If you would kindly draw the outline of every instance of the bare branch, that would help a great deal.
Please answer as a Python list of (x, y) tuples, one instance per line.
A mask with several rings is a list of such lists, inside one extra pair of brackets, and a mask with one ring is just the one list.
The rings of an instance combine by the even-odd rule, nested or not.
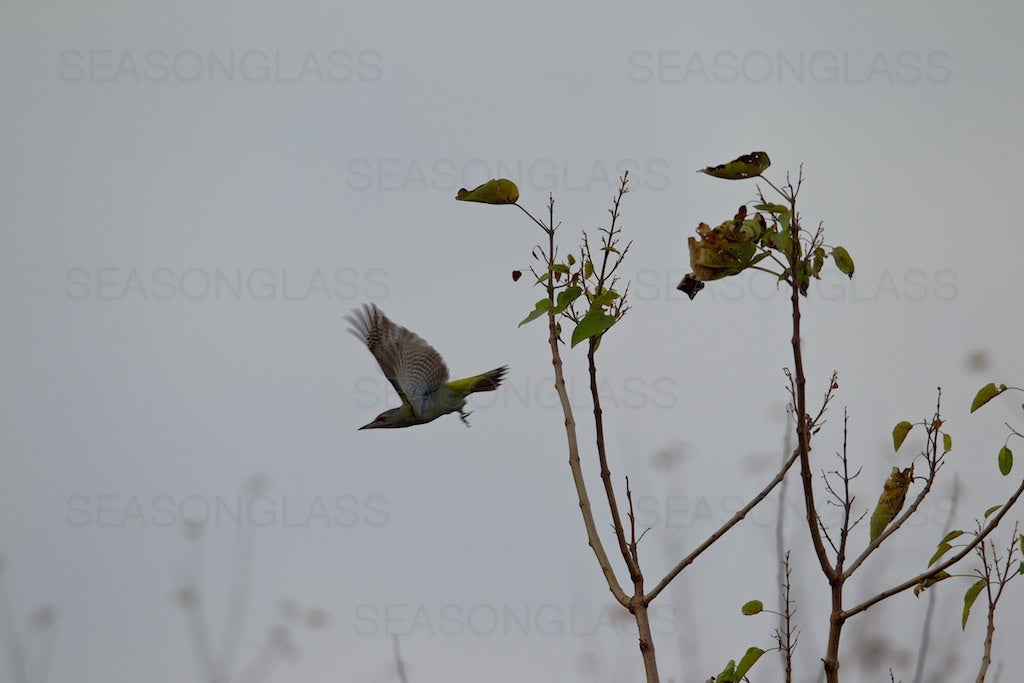
[[(810, 461), (810, 432), (814, 423), (807, 414), (806, 395), (806, 377), (803, 364), (801, 329), (800, 289), (796, 273), (795, 265), (799, 260), (799, 239), (791, 239), (792, 248), (789, 258), (794, 273), (790, 276), (791, 296), (792, 333), (791, 343), (794, 362), (794, 376), (791, 381), (796, 422), (797, 446), (807, 522), (814, 550), (823, 574), (830, 582), (838, 576), (828, 557), (820, 531), (817, 508), (815, 503)], [(791, 193), (787, 197), (790, 203), (791, 215), (791, 229), (794, 235), (799, 234), (800, 228), (796, 206), (796, 191), (790, 186)]]
[[(615, 535), (618, 542), (621, 554), (628, 568), (631, 579), (635, 586), (642, 586), (643, 576), (637, 560), (635, 542), (630, 546), (625, 534), (612, 480), (607, 458), (602, 409), (597, 380), (596, 355), (599, 338), (591, 337), (588, 343), (587, 359), (595, 428), (595, 440), (600, 468), (600, 473), (612, 519)], [(620, 202), (628, 189), (628, 170), (622, 177), (618, 193), (610, 211), (612, 218), (610, 227), (605, 231), (602, 245), (603, 255), (601, 270), (597, 280), (596, 295), (601, 293), (606, 284), (608, 259), (614, 248)], [(615, 266), (621, 261), (623, 255), (619, 253)], [(589, 255), (589, 242), (585, 243)]]
[(794, 629), (792, 619), (796, 612), (791, 599), (791, 576), (790, 553), (787, 549), (782, 565), (784, 570), (784, 580), (782, 586), (783, 611), (780, 616), (782, 623), (776, 630), (774, 635), (784, 662), (784, 683), (792, 683), (792, 665), (793, 653), (797, 645), (799, 635), (799, 631)]
[(773, 479), (743, 507), (734, 514), (724, 525), (714, 532), (710, 536), (688, 555), (678, 562), (652, 590), (644, 596), (644, 602), (649, 603), (684, 569), (694, 561), (705, 551), (739, 522), (781, 482), (790, 468), (799, 457), (799, 451), (795, 450), (791, 456), (785, 461), (782, 467)]

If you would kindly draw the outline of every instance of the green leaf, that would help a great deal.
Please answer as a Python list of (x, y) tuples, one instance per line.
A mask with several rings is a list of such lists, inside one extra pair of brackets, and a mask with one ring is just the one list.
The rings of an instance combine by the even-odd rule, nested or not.
[(853, 276), (855, 265), (846, 248), (839, 246), (833, 248), (831, 254), (839, 270), (850, 278)]
[(614, 300), (620, 296), (616, 291), (609, 289), (594, 297), (591, 303), (591, 307), (610, 305)]
[(991, 507), (984, 512), (984, 518), (988, 518), (991, 514), (1002, 507), (1001, 503), (1000, 505), (996, 505)]
[(590, 278), (594, 273), (594, 267), (592, 261), (588, 260), (584, 263), (583, 274), (584, 278)]
[(791, 224), (791, 215), (788, 211), (778, 215), (779, 222), (782, 227), (782, 232), (789, 233)]
[(735, 660), (730, 660), (725, 668), (715, 679), (716, 683), (737, 683), (738, 679), (736, 675), (736, 667)]
[(980, 389), (977, 393), (972, 403), (970, 412), (972, 413), (1003, 392), (1007, 389), (1006, 385), (1002, 384), (997, 387), (994, 383), (989, 383)]
[(492, 179), (472, 190), (459, 189), (456, 196), (457, 200), (499, 205), (516, 203), (519, 197), (519, 190), (513, 181), (506, 179)]
[(970, 586), (967, 590), (964, 597), (964, 605), (962, 617), (962, 629), (965, 629), (971, 608), (982, 589), (984, 589), (987, 583), (987, 579), (980, 579)]
[(764, 203), (755, 205), (755, 210), (764, 211), (775, 214), (787, 214), (791, 211), (788, 207), (773, 203)]
[(943, 543), (948, 543), (958, 537), (964, 534), (965, 532), (961, 530), (953, 530), (946, 535), (940, 542), (940, 546)]
[(820, 247), (815, 249), (813, 256), (813, 264), (811, 270), (811, 275), (820, 280), (820, 271), (823, 265), (826, 254), (824, 249)]
[(592, 307), (590, 311), (583, 317), (572, 333), (571, 342), (571, 347), (574, 347), (585, 339), (600, 336), (616, 322), (616, 317), (603, 313), (599, 307)]
[(801, 294), (806, 296), (810, 281), (810, 276), (806, 267), (807, 266), (806, 261), (799, 261), (795, 270), (796, 274), (796, 281)]
[(894, 445), (894, 451), (898, 451), (913, 426), (909, 421), (902, 421), (894, 427), (892, 434)]
[(756, 177), (762, 174), (771, 164), (768, 155), (762, 151), (757, 151), (739, 157), (725, 164), (707, 167), (696, 171), (719, 178), (735, 180)]
[(750, 600), (741, 607), (742, 614), (749, 616), (759, 614), (763, 609), (763, 603), (758, 600)]
[(1011, 471), (1013, 463), (1013, 456), (1012, 452), (1005, 444), (1000, 450), (998, 456), (998, 464), (1000, 472), (1003, 476), (1007, 476)]
[(764, 650), (757, 647), (749, 647), (745, 654), (736, 667), (735, 676), (736, 680), (741, 680), (764, 653)]
[(753, 258), (748, 265), (754, 265), (758, 263), (766, 258), (770, 255), (767, 251), (762, 251)]
[(943, 444), (944, 452), (950, 452), (952, 448), (952, 437), (948, 434), (943, 434)]
[(539, 317), (552, 309), (552, 304), (551, 300), (547, 298), (544, 298), (536, 302), (534, 310), (530, 312), (530, 314), (519, 323), (519, 327)]
[(575, 264), (576, 263), (576, 259), (571, 253), (567, 255), (567, 262), (570, 266)]
[(768, 230), (765, 234), (762, 241), (766, 247), (775, 249), (784, 255), (788, 257), (792, 248), (792, 244), (789, 229), (785, 227), (782, 231)]
[(582, 288), (574, 285), (566, 288), (558, 293), (556, 305), (554, 311), (556, 314), (561, 313), (577, 298), (582, 294)]
[(554, 273), (569, 273), (569, 267), (568, 265), (556, 263), (551, 265), (550, 271)]
[(952, 548), (951, 544), (947, 542), (943, 542), (939, 544), (938, 548), (928, 563), (929, 567), (937, 561), (943, 555)]

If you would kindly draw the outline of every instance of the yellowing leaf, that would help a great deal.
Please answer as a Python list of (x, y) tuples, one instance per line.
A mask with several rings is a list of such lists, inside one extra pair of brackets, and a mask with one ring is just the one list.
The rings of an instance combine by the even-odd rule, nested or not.
[(789, 214), (790, 210), (788, 207), (773, 203), (765, 203), (761, 204), (757, 204), (754, 208), (759, 211), (764, 211), (775, 214)]
[(505, 204), (515, 204), (519, 197), (519, 190), (513, 181), (506, 179), (492, 179), (472, 190), (460, 189), (456, 196), (457, 200), (500, 205)]
[(916, 585), (913, 592), (917, 598), (923, 591), (942, 580), (950, 577), (949, 573), (945, 571), (941, 571), (930, 577), (923, 580)]
[(943, 434), (943, 444), (944, 452), (950, 452), (952, 448), (952, 437), (948, 434)]
[(739, 157), (725, 164), (707, 167), (697, 171), (719, 178), (735, 180), (756, 177), (762, 174), (771, 164), (768, 155), (762, 151), (757, 151)]
[(839, 270), (850, 278), (853, 276), (855, 267), (851, 257), (845, 248), (839, 246), (834, 247), (831, 254)]
[(899, 514), (905, 502), (905, 498), (913, 477), (913, 467), (901, 470), (893, 466), (890, 476), (883, 486), (883, 491), (879, 499), (870, 521), (870, 539), (873, 543), (882, 533), (887, 525)]
[(996, 505), (989, 508), (984, 512), (984, 518), (988, 518), (992, 513), (1000, 509), (1003, 506), (1001, 505)]
[(1003, 392), (1007, 389), (1006, 385), (1002, 384), (997, 387), (994, 383), (989, 383), (980, 389), (976, 395), (972, 403), (970, 412), (972, 413)]
[(760, 613), (763, 609), (763, 603), (758, 600), (752, 600), (742, 605), (741, 610), (742, 614), (749, 616)]
[(700, 223), (696, 229), (699, 239), (690, 236), (687, 241), (690, 258), (691, 272), (688, 278), (702, 282), (712, 281), (740, 273), (746, 268), (754, 264), (763, 257), (758, 255), (757, 243), (765, 229), (764, 222), (751, 219), (737, 223), (732, 220), (726, 221), (714, 228), (705, 223)]
[(818, 247), (814, 250), (813, 257), (813, 263), (811, 269), (811, 275), (817, 279), (820, 279), (820, 271), (823, 265), (826, 254), (824, 248)]
[(894, 426), (893, 433), (894, 451), (898, 451), (913, 426), (909, 421), (903, 421)]
[(606, 306), (611, 304), (614, 300), (620, 296), (615, 290), (607, 289), (600, 294), (593, 297), (591, 304), (592, 307), (599, 306)]

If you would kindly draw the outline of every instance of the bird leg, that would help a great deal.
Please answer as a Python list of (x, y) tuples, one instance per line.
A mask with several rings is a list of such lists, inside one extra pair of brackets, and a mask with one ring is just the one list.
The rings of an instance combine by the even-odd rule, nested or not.
[(469, 412), (459, 409), (459, 415), (462, 422), (468, 427), (471, 427), (467, 419), (472, 413), (470, 410)]

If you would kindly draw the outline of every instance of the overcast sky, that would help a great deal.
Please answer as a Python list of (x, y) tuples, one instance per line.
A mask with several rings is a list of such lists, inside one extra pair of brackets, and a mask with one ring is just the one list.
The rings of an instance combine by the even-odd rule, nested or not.
[[(608, 445), (617, 483), (629, 474), (643, 527), (642, 560), (652, 583), (771, 476), (785, 449), (785, 366), (790, 364), (787, 299), (764, 274), (711, 284), (692, 303), (673, 288), (688, 266), (686, 240), (699, 222), (718, 224), (755, 195), (755, 183), (714, 180), (693, 171), (757, 149), (770, 153), (775, 181), (804, 164), (803, 216), (852, 253), (857, 269), (852, 283), (831, 269), (811, 290), (804, 316), (810, 396), (818, 400), (835, 368), (841, 388), (814, 451), (817, 469), (834, 468), (842, 409), (849, 408), (858, 507), (870, 507), (892, 465), (908, 466), (920, 434), (893, 458), (890, 432), (895, 422), (930, 417), (940, 385), (954, 450), (939, 485), (898, 541), (882, 547), (848, 589), (852, 603), (921, 571), (945, 529), (966, 527), (1014, 488), (995, 468), (1008, 420), (1021, 429), (1018, 397), (967, 414), (973, 393), (988, 380), (1023, 385), (1020, 236), (1015, 217), (1022, 179), (1020, 3), (781, 3), (349, 3), (59, 2), (0, 5), (1, 153), (0, 342), (0, 578), (26, 650), (52, 650), (47, 681), (203, 681), (202, 629), (187, 605), (195, 597), (235, 679), (252, 664), (271, 681), (398, 681), (390, 636), (399, 634), (409, 682), (641, 681), (642, 668), (629, 621), (613, 603), (586, 542), (571, 482), (542, 321), (516, 329), (541, 293), (509, 273), (526, 265), (542, 233), (514, 208), (455, 203), (456, 190), (502, 175), (519, 183), (523, 205), (540, 214), (553, 193), (565, 247), (606, 220), (619, 173), (628, 168), (633, 182), (622, 208), (632, 311), (600, 347)], [(741, 617), (739, 606), (754, 597), (776, 607), (778, 548), (793, 548), (803, 681), (817, 673), (826, 642), (825, 584), (810, 553), (794, 478), (655, 602), (654, 627), (663, 680), (702, 682), (752, 645), (771, 647), (772, 617)], [(959, 620), (966, 578), (917, 599), (907, 592), (850, 622), (843, 645), (848, 680), (914, 680), (925, 615), (931, 608), (925, 681), (963, 681), (976, 675), (984, 634), (981, 604), (962, 633)], [(341, 316), (369, 301), (437, 347), (457, 378), (509, 364), (505, 386), (470, 399), (470, 430), (453, 415), (407, 431), (355, 431), (399, 401)], [(1023, 585), (1011, 584), (999, 617), (992, 681), (1024, 666), (1017, 638)], [(593, 500), (601, 502), (587, 407), (585, 358), (578, 349), (565, 356)], [(774, 656), (759, 664), (755, 680), (778, 678)], [(867, 544), (864, 524), (850, 542)]]

